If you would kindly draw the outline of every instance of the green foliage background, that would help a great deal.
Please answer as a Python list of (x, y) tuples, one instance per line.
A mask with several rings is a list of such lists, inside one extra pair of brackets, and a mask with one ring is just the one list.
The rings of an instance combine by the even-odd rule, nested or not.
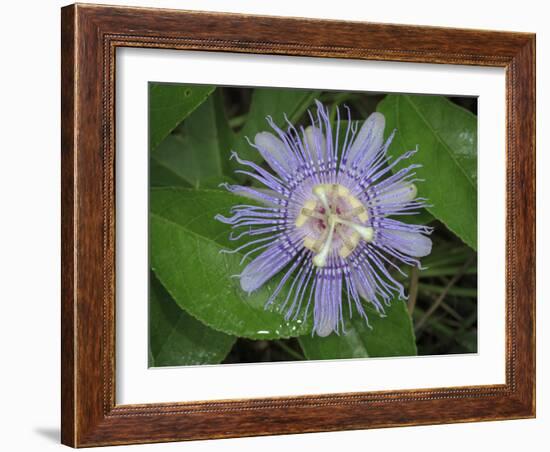
[[(210, 86), (149, 83), (150, 213), (149, 366), (165, 366), (289, 360), (358, 358), (477, 352), (477, 134), (476, 101), (471, 98), (448, 98), (441, 96), (380, 94), (261, 88), (231, 88)], [(410, 276), (401, 279), (409, 294), (408, 303), (395, 300), (383, 319), (368, 307), (370, 329), (358, 316), (346, 317), (346, 334), (323, 337), (311, 336), (311, 319), (304, 314), (288, 322), (276, 306), (266, 311), (263, 305), (279, 282), (277, 277), (249, 297), (242, 291), (235, 275), (241, 272), (248, 258), (239, 254), (221, 254), (220, 250), (230, 250), (245, 242), (229, 242), (229, 227), (213, 219), (217, 213), (227, 214), (230, 207), (241, 202), (251, 203), (218, 187), (221, 182), (254, 183), (242, 176), (235, 175), (236, 163), (228, 157), (233, 149), (243, 158), (265, 165), (259, 154), (249, 146), (245, 138), (269, 129), (265, 117), (269, 114), (278, 125), (283, 126), (285, 113), (292, 123), (309, 123), (307, 112), (316, 98), (328, 105), (334, 120), (337, 106), (349, 105), (353, 121), (362, 121), (376, 109), (386, 116), (386, 136), (396, 127), (397, 133), (389, 151), (393, 157), (418, 146), (419, 151), (411, 160), (423, 165), (417, 174), (426, 181), (418, 184), (419, 195), (429, 199), (431, 205), (419, 215), (401, 220), (428, 223), (434, 227), (432, 254), (423, 260), (424, 270), (405, 268)]]

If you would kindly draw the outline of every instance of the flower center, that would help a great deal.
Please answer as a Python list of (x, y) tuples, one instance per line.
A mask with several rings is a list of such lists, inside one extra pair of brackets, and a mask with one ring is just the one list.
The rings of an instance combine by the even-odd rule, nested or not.
[(313, 251), (315, 255), (312, 261), (315, 266), (320, 267), (326, 266), (328, 258), (334, 251), (342, 258), (347, 258), (354, 250), (362, 239), (368, 242), (373, 241), (374, 231), (372, 227), (365, 225), (369, 219), (366, 208), (355, 196), (351, 195), (347, 188), (339, 184), (318, 184), (313, 187), (312, 192), (313, 197), (305, 202), (295, 222), (296, 226), (305, 230), (304, 246)]

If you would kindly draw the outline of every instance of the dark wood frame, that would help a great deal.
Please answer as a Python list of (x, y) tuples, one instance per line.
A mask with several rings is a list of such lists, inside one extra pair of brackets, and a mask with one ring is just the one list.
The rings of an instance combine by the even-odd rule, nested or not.
[[(535, 38), (534, 34), (223, 14), (76, 4), (62, 8), (62, 410), (62, 443), (75, 447), (370, 428), (535, 417)], [(141, 47), (270, 54), (505, 67), (507, 122), (506, 169), (506, 384), (498, 385), (236, 400), (194, 403), (184, 402), (123, 406), (115, 404), (115, 177), (114, 170), (115, 148), (115, 50), (119, 47)]]

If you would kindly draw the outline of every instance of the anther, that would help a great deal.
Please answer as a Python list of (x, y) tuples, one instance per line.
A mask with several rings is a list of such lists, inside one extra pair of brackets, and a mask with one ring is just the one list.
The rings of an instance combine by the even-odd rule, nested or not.
[(307, 200), (304, 205), (300, 212), (300, 213), (295, 222), (296, 227), (302, 227), (310, 217), (314, 216), (315, 209), (317, 205), (316, 200)]

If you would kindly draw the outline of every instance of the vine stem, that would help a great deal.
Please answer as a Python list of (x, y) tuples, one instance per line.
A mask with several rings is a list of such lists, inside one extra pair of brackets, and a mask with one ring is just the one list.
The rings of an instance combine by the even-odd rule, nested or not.
[(408, 302), (407, 306), (409, 314), (412, 316), (416, 303), (417, 296), (418, 292), (418, 288), (419, 270), (417, 266), (412, 266), (410, 273), (410, 278), (409, 293)]
[(281, 349), (287, 353), (291, 356), (299, 360), (303, 360), (306, 358), (299, 353), (284, 343), (276, 340), (275, 344)]
[(416, 332), (420, 330), (425, 323), (435, 311), (441, 304), (444, 300), (448, 292), (458, 281), (464, 274), (464, 273), (471, 263), (474, 257), (470, 257), (465, 263), (459, 272), (455, 274), (445, 287), (439, 296), (425, 313), (421, 319), (417, 323), (415, 327)]

